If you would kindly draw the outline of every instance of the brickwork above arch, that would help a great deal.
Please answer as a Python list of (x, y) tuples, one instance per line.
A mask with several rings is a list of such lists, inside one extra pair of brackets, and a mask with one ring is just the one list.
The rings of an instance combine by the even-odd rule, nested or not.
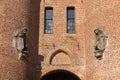
[(69, 56), (68, 53), (64, 52), (66, 51), (59, 50), (57, 51), (51, 55), (50, 62), (51, 65), (64, 65), (71, 64), (71, 61)]

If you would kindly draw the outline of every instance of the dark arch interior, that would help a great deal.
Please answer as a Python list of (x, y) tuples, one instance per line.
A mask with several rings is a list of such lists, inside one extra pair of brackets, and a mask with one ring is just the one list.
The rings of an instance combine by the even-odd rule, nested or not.
[(70, 72), (61, 70), (57, 70), (59, 71), (53, 71), (45, 75), (40, 79), (42, 80), (80, 80), (76, 75)]

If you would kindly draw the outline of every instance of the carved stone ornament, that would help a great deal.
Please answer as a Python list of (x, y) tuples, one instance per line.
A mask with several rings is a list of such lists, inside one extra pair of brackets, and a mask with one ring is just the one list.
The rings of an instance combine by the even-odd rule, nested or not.
[(103, 31), (99, 29), (95, 29), (94, 32), (96, 37), (96, 41), (94, 49), (95, 49), (94, 54), (95, 52), (95, 57), (100, 60), (102, 59), (103, 53), (105, 51), (106, 43), (107, 45), (107, 40), (108, 36), (104, 35)]
[(21, 59), (25, 59), (26, 58), (28, 53), (27, 44), (26, 40), (27, 28), (23, 27), (25, 28), (21, 28), (16, 31), (13, 39), (13, 46), (17, 51), (19, 53), (19, 57), (17, 58)]

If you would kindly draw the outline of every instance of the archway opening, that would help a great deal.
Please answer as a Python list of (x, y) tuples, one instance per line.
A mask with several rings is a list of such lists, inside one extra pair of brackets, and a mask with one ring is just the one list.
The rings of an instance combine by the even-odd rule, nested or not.
[(42, 80), (80, 80), (80, 78), (76, 75), (71, 72), (64, 70), (57, 70), (50, 72), (45, 75), (40, 79)]

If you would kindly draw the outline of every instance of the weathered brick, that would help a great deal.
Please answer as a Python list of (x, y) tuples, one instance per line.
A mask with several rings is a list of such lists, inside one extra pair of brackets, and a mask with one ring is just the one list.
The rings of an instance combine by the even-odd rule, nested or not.
[[(56, 70), (65, 70), (73, 73), (77, 76), (82, 80), (119, 80), (120, 78), (120, 55), (119, 50), (120, 46), (119, 42), (120, 38), (119, 36), (120, 32), (119, 25), (120, 27), (120, 19), (119, 21), (120, 15), (120, 1), (118, 0), (62, 0), (8, 0), (1, 0), (0, 3), (0, 80), (40, 80), (40, 78), (48, 73), (53, 71)], [(25, 64), (23, 61), (18, 60), (18, 54), (14, 49), (12, 46), (12, 41), (14, 34), (15, 31), (21, 27), (27, 27), (28, 31), (27, 36), (29, 55)], [(96, 39), (95, 37), (94, 30), (98, 28), (101, 28), (105, 34), (106, 35), (108, 36), (107, 45), (105, 50), (103, 54), (103, 59), (101, 60), (96, 59), (94, 53), (94, 48)], [(45, 7), (53, 7), (53, 33), (51, 34), (44, 34), (44, 11)], [(75, 7), (75, 21), (76, 33), (74, 34), (70, 34), (66, 33), (67, 22), (66, 17), (67, 19), (66, 11), (67, 7), (69, 7), (71, 6)]]

